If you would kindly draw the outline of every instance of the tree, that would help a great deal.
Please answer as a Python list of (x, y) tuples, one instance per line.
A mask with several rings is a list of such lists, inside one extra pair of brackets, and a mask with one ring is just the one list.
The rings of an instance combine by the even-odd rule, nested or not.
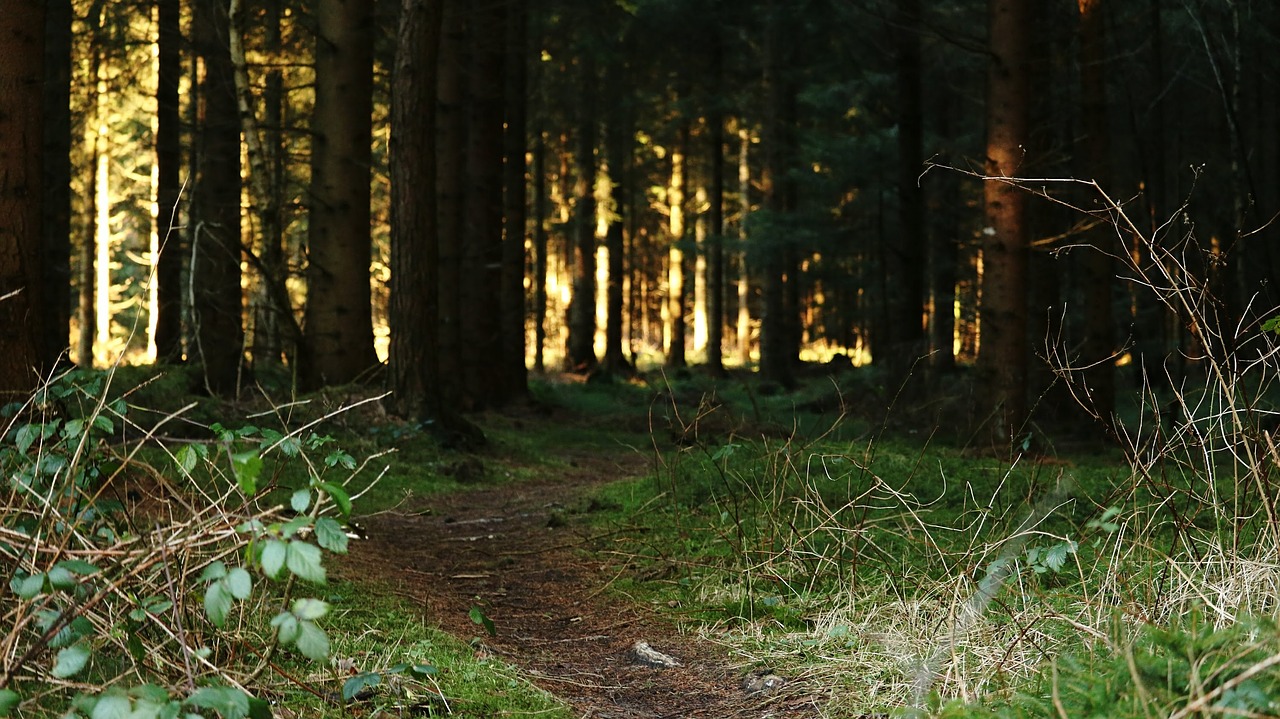
[(43, 108), (45, 5), (44, 0), (21, 0), (9, 3), (0, 15), (0, 96), (5, 97), (5, 109), (0, 114), (0, 325), (6, 329), (0, 336), (0, 404), (19, 399), (35, 387), (46, 366), (42, 333), (46, 320), (44, 258), (41, 251), (42, 229), (42, 139), (44, 127)]
[(761, 326), (761, 373), (770, 380), (789, 387), (794, 383), (793, 365), (796, 358), (791, 350), (797, 322), (787, 305), (788, 285), (798, 281), (793, 272), (788, 274), (789, 254), (779, 226), (790, 210), (791, 193), (787, 167), (794, 149), (794, 128), (790, 123), (794, 116), (795, 88), (789, 74), (789, 44), (786, 30), (787, 12), (774, 0), (767, 2), (764, 81), (766, 94), (764, 152), (761, 182), (767, 227), (764, 237), (759, 240), (760, 267), (764, 305)]
[(1028, 260), (1027, 250), (1026, 196), (1013, 179), (1018, 175), (1028, 137), (1029, 73), (1029, 10), (1025, 0), (988, 0), (989, 42), (984, 199), (986, 226), (984, 232), (979, 368), (987, 408), (998, 441), (1010, 443), (1026, 422), (1028, 357), (1026, 279)]
[(43, 211), (44, 283), (49, 310), (41, 350), (44, 366), (52, 366), (68, 349), (71, 308), (70, 278), (71, 146), (71, 27), (73, 14), (70, 0), (49, 0), (46, 10), (44, 108)]
[(520, 2), (506, 12), (505, 98), (506, 126), (504, 137), (504, 226), (501, 255), (501, 288), (499, 369), (502, 387), (501, 401), (525, 394), (527, 388), (527, 375), (525, 329), (526, 307), (524, 286), (526, 261), (525, 241), (527, 229), (526, 156), (527, 147), (528, 81), (528, 25), (530, 10), (526, 2)]
[(158, 316), (155, 323), (157, 357), (162, 361), (177, 361), (182, 355), (181, 334), (181, 280), (183, 245), (179, 227), (180, 221), (179, 204), (181, 189), (180, 170), (181, 162), (181, 125), (179, 99), (180, 76), (182, 71), (181, 56), (180, 0), (158, 0), (158, 48), (157, 131), (155, 139), (158, 183), (156, 229), (161, 244), (154, 281), (158, 284)]
[[(1085, 320), (1082, 360), (1089, 369), (1083, 374), (1096, 416), (1109, 428), (1115, 408), (1115, 353), (1112, 302), (1115, 271), (1110, 239), (1114, 237), (1114, 230), (1104, 222), (1089, 229), (1087, 238), (1091, 248), (1083, 259), (1084, 315)], [(1101, 0), (1079, 0), (1079, 59), (1082, 138), (1078, 144), (1082, 151), (1079, 158), (1083, 177), (1092, 179), (1109, 187), (1110, 132), (1108, 127), (1107, 76), (1103, 10)]]
[(435, 290), (437, 283), (438, 242), (435, 135), (437, 68), (443, 5), (439, 0), (405, 0), (402, 7), (393, 75), (391, 154), (391, 251), (392, 267), (389, 315), (391, 330), (388, 364), (392, 405), (400, 416), (430, 419), (440, 412), (440, 379), (437, 353), (438, 295)]
[(883, 344), (875, 349), (875, 361), (885, 360), (888, 366), (904, 370), (924, 347), (925, 334), (922, 320), (926, 265), (923, 196), (919, 182), (922, 166), (923, 118), (922, 99), (922, 70), (920, 29), (922, 25), (920, 0), (900, 0), (897, 5), (898, 16), (896, 20), (898, 111), (898, 199), (899, 237), (887, 250), (887, 258), (896, 291), (887, 299), (892, 309)]
[(598, 87), (595, 62), (588, 51), (579, 58), (578, 68), (582, 94), (578, 112), (578, 132), (577, 136), (574, 225), (572, 300), (569, 309), (566, 363), (568, 368), (575, 371), (588, 371), (594, 369), (598, 361), (594, 346), (596, 327), (596, 205), (594, 191), (596, 172), (595, 152), (597, 135), (596, 95)]
[(377, 364), (373, 341), (369, 270), (371, 258), (370, 219), (370, 184), (372, 93), (373, 3), (358, 1), (320, 0), (316, 7), (316, 81), (308, 242), (307, 295), (305, 314), (305, 347), (299, 371), (305, 387), (352, 382)]
[(206, 388), (216, 394), (230, 394), (237, 389), (243, 357), (243, 329), (241, 313), (240, 132), (229, 43), (229, 24), (226, 5), (219, 0), (198, 0), (195, 5), (196, 46), (206, 71), (200, 87), (199, 172), (193, 194), (196, 218), (192, 252), (191, 281), (195, 298), (193, 310), (197, 356), (203, 363)]

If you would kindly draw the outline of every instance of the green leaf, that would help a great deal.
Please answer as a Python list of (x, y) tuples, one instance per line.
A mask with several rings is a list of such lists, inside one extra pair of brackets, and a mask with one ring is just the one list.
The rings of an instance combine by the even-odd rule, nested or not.
[(195, 445), (184, 445), (177, 453), (174, 458), (177, 465), (185, 475), (189, 476), (195, 468), (199, 459), (199, 455)]
[(62, 679), (70, 677), (82, 670), (92, 656), (92, 652), (86, 643), (80, 642), (59, 651), (56, 657), (55, 664), (51, 672), (52, 676)]
[(433, 665), (423, 664), (417, 664), (412, 667), (412, 672), (417, 675), (422, 676), (432, 676), (437, 674), (438, 672), (437, 668)]
[(93, 428), (105, 434), (112, 434), (114, 431), (114, 423), (111, 418), (103, 414), (97, 414), (93, 420)]
[(1056, 572), (1062, 569), (1069, 555), (1074, 554), (1078, 545), (1073, 541), (1058, 544), (1051, 547), (1044, 553), (1043, 562), (1046, 567), (1051, 571)]
[(351, 701), (366, 688), (375, 687), (381, 684), (382, 679), (380, 674), (373, 672), (362, 672), (351, 677), (345, 681), (342, 690), (342, 696), (344, 703)]
[(225, 719), (243, 719), (249, 716), (250, 704), (249, 697), (242, 691), (228, 687), (203, 687), (192, 693), (186, 701), (187, 705), (203, 709), (209, 709), (217, 712)]
[(270, 702), (256, 697), (248, 697), (249, 707), (249, 719), (273, 719), (273, 715)]
[(63, 428), (62, 433), (63, 437), (68, 440), (75, 440), (79, 438), (83, 432), (84, 419), (71, 419), (66, 422)]
[(335, 520), (329, 517), (322, 517), (317, 520), (315, 527), (316, 540), (321, 547), (329, 551), (339, 554), (347, 553), (349, 538), (340, 524)]
[(34, 599), (41, 593), (44, 587), (45, 574), (35, 574), (20, 578), (16, 576), (11, 580), (10, 585), (11, 590), (19, 597), (26, 600)]
[(314, 598), (299, 598), (294, 601), (290, 612), (302, 620), (306, 620), (313, 621), (326, 615), (330, 608), (328, 603)]
[(221, 580), (210, 584), (206, 591), (204, 602), (206, 614), (212, 623), (219, 628), (224, 628), (226, 618), (232, 606), (232, 596), (230, 592)]
[(115, 688), (108, 690), (99, 696), (90, 714), (90, 719), (131, 719), (134, 715), (132, 709), (132, 703), (128, 696)]
[(220, 579), (226, 576), (227, 572), (226, 564), (219, 560), (215, 560), (207, 565), (201, 573), (199, 580), (205, 582)]
[(47, 576), (50, 586), (55, 589), (62, 590), (67, 590), (77, 586), (77, 579), (68, 569), (62, 566), (56, 565), (48, 570)]
[(296, 641), (300, 632), (300, 625), (298, 619), (292, 614), (288, 612), (281, 612), (272, 619), (271, 625), (277, 628), (277, 637), (281, 644), (290, 645)]
[(354, 469), (356, 465), (355, 459), (349, 454), (341, 450), (335, 450), (325, 457), (324, 463), (329, 467), (334, 467), (340, 465), (349, 470)]
[(0, 689), (0, 717), (7, 717), (12, 711), (21, 701), (21, 696), (12, 690), (6, 689)]
[(288, 437), (279, 442), (278, 448), (287, 457), (293, 458), (298, 456), (302, 447), (300, 440), (295, 437)]
[(484, 612), (479, 606), (473, 605), (469, 611), (469, 615), (474, 624), (483, 626), (489, 636), (496, 636), (496, 627), (494, 623)]
[(62, 567), (81, 576), (88, 576), (96, 573), (100, 571), (98, 567), (87, 561), (71, 559), (58, 562), (54, 567)]
[(241, 491), (245, 496), (250, 497), (256, 494), (257, 486), (256, 481), (263, 467), (263, 461), (253, 449), (233, 454), (232, 458), (233, 471), (238, 485)]
[(310, 500), (311, 496), (309, 488), (303, 488), (295, 491), (291, 496), (290, 505), (293, 510), (300, 514), (306, 511), (310, 504)]
[(226, 586), (230, 593), (235, 599), (244, 600), (248, 598), (252, 591), (252, 579), (248, 572), (238, 567), (231, 570), (225, 580)]
[(349, 517), (352, 507), (352, 503), (349, 495), (342, 487), (332, 483), (322, 482), (317, 484), (318, 488), (326, 492), (338, 507), (340, 513), (344, 519)]
[(321, 563), (322, 555), (318, 547), (299, 540), (294, 540), (289, 543), (286, 561), (287, 566), (292, 573), (299, 578), (317, 584), (326, 584), (326, 579), (325, 571)]
[(275, 579), (279, 578), (287, 557), (287, 545), (283, 541), (272, 539), (265, 543), (262, 550), (261, 563), (264, 574), (270, 578)]
[(306, 657), (315, 661), (320, 661), (327, 658), (329, 650), (329, 641), (324, 631), (310, 621), (299, 621), (299, 633), (294, 646)]
[(26, 424), (21, 427), (15, 432), (14, 439), (15, 445), (20, 453), (25, 454), (39, 436), (39, 429), (37, 425)]

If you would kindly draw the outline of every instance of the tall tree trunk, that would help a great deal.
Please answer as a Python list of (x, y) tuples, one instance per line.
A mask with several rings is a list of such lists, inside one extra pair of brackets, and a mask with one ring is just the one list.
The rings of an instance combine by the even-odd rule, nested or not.
[(741, 248), (737, 254), (737, 273), (736, 283), (737, 305), (736, 330), (737, 349), (740, 363), (744, 368), (751, 364), (751, 341), (750, 284), (748, 254), (745, 248), (748, 239), (747, 220), (752, 208), (751, 195), (751, 181), (749, 155), (751, 141), (749, 130), (739, 129), (739, 150), (737, 154), (738, 183), (741, 206), (737, 226), (737, 239)]
[(501, 253), (502, 277), (500, 332), (500, 350), (502, 397), (504, 401), (524, 395), (527, 390), (526, 338), (525, 328), (526, 312), (525, 284), (527, 219), (527, 123), (528, 23), (530, 10), (526, 2), (520, 1), (507, 10), (505, 21), (506, 27), (505, 90), (506, 128), (504, 136), (504, 219), (505, 227)]
[(547, 132), (540, 132), (533, 153), (533, 201), (534, 229), (533, 246), (534, 252), (533, 275), (533, 298), (532, 317), (534, 324), (534, 371), (540, 374), (545, 371), (545, 359), (547, 298), (548, 239), (547, 224), (548, 220), (546, 166), (547, 144)]
[(671, 172), (667, 195), (669, 214), (669, 237), (667, 270), (668, 280), (668, 290), (666, 312), (666, 366), (679, 368), (686, 366), (686, 283), (684, 243), (686, 230), (684, 217), (686, 172), (685, 160), (688, 132), (687, 123), (683, 123), (671, 154)]
[(44, 104), (45, 2), (41, 0), (14, 0), (0, 14), (0, 97), (4, 97), (4, 111), (0, 113), (0, 326), (6, 328), (0, 334), (0, 404), (24, 400), (48, 368), (43, 334), (50, 312), (46, 304), (42, 222), (42, 138), (44, 130)]
[(762, 139), (764, 155), (761, 176), (764, 209), (768, 211), (769, 228), (765, 237), (758, 239), (764, 308), (761, 323), (761, 373), (767, 379), (787, 387), (794, 385), (793, 366), (796, 358), (791, 350), (795, 332), (794, 321), (787, 309), (788, 282), (795, 282), (797, 278), (788, 275), (788, 254), (780, 225), (788, 210), (786, 166), (791, 150), (792, 129), (786, 125), (790, 107), (794, 105), (794, 87), (787, 76), (789, 39), (783, 27), (787, 11), (775, 0), (769, 0), (765, 45), (764, 81), (766, 92), (765, 135)]
[(371, 261), (370, 206), (373, 4), (362, 0), (320, 0), (317, 5), (316, 83), (311, 166), (311, 185), (309, 214), (306, 321), (306, 349), (300, 370), (305, 387), (352, 382), (377, 364), (373, 341), (369, 266)]
[(195, 302), (193, 309), (197, 357), (203, 362), (206, 389), (222, 396), (237, 390), (243, 355), (244, 338), (241, 313), (240, 132), (229, 43), (229, 27), (226, 4), (220, 0), (196, 0), (194, 21), (197, 50), (206, 70), (200, 89), (199, 174), (193, 195), (197, 217), (193, 238), (190, 274)]
[[(725, 120), (719, 98), (713, 97), (707, 119), (709, 127), (709, 145), (710, 179), (708, 191), (707, 244), (707, 364), (713, 374), (718, 376), (724, 373), (723, 352), (725, 312), (724, 212), (725, 160)], [(710, 67), (713, 86), (717, 88), (723, 83), (723, 68), (724, 50), (719, 28), (712, 28)]]
[(919, 182), (923, 162), (922, 153), (923, 131), (921, 42), (920, 31), (922, 24), (920, 0), (899, 0), (896, 26), (898, 86), (898, 212), (900, 236), (887, 252), (894, 289), (891, 304), (891, 319), (886, 328), (888, 333), (883, 348), (873, 347), (874, 360), (904, 372), (924, 348), (925, 338), (922, 307), (925, 294), (925, 242), (923, 197)]
[(437, 282), (438, 236), (436, 193), (436, 88), (442, 5), (439, 0), (403, 0), (393, 76), (391, 131), (391, 250), (389, 384), (392, 391), (391, 405), (398, 415), (426, 420), (435, 418), (441, 409), (436, 340), (438, 316), (438, 295), (434, 292)]
[(1025, 0), (988, 0), (990, 57), (988, 68), (986, 180), (984, 184), (986, 227), (984, 234), (979, 366), (988, 412), (997, 441), (1009, 445), (1022, 430), (1027, 419), (1026, 395), (1028, 366), (1026, 282), (1028, 255), (1025, 193), (1008, 179), (1018, 175), (1028, 137), (1029, 49), (1029, 9)]
[(630, 139), (633, 135), (632, 114), (624, 106), (622, 89), (626, 86), (623, 63), (616, 63), (609, 68), (606, 83), (611, 92), (611, 108), (608, 114), (604, 143), (608, 177), (611, 187), (612, 211), (608, 213), (609, 218), (605, 242), (607, 251), (606, 321), (603, 365), (605, 372), (627, 374), (631, 369), (624, 353), (623, 342), (624, 313), (623, 294), (626, 275), (624, 224), (628, 217), (626, 199), (629, 188), (626, 178), (627, 156), (631, 150)]
[(68, 0), (48, 0), (46, 10), (44, 74), (44, 132), (43, 185), (43, 238), (45, 283), (49, 322), (45, 325), (42, 349), (43, 365), (51, 368), (68, 350), (71, 309), (70, 221), (71, 217), (71, 112), (70, 108), (72, 3)]
[(597, 138), (597, 111), (595, 99), (598, 88), (595, 62), (585, 53), (579, 64), (581, 90), (578, 121), (577, 151), (575, 158), (577, 175), (574, 190), (575, 201), (572, 296), (569, 308), (567, 351), (567, 367), (574, 371), (591, 371), (598, 362), (594, 347), (596, 328), (596, 204), (594, 194), (596, 174), (595, 150)]
[[(1112, 426), (1115, 407), (1115, 351), (1113, 311), (1113, 286), (1116, 274), (1113, 257), (1117, 247), (1113, 247), (1114, 228), (1103, 223), (1089, 230), (1087, 240), (1091, 247), (1083, 259), (1084, 302), (1083, 307), (1086, 324), (1081, 352), (1085, 366), (1089, 367), (1083, 378), (1093, 405), (1087, 409), (1095, 414), (1108, 429)], [(1111, 149), (1106, 88), (1107, 68), (1102, 0), (1078, 0), (1079, 16), (1079, 59), (1082, 138), (1076, 142), (1081, 151), (1081, 177), (1093, 179), (1105, 188), (1109, 185), (1110, 173), (1109, 160)]]
[(461, 317), (464, 354), (463, 373), (467, 404), (478, 409), (500, 405), (503, 400), (500, 324), (502, 283), (503, 198), (502, 194), (504, 99), (503, 70), (503, 42), (505, 35), (504, 3), (486, 3), (468, 8), (468, 129), (465, 166), (466, 182), (461, 294)]
[(467, 126), (464, 110), (462, 85), (465, 37), (464, 11), (459, 0), (442, 0), (443, 15), (438, 64), (437, 114), (437, 175), (439, 268), (437, 273), (439, 298), (438, 359), (443, 405), (464, 410), (462, 395), (462, 330), (459, 286), (463, 279), (461, 262), (464, 200), (463, 161)]
[(157, 232), (160, 246), (155, 279), (158, 291), (158, 315), (155, 322), (155, 341), (158, 361), (175, 362), (182, 359), (181, 290), (183, 247), (179, 206), (181, 190), (180, 169), (182, 161), (179, 87), (182, 72), (181, 55), (180, 0), (158, 0), (159, 23), (156, 156), (157, 166)]

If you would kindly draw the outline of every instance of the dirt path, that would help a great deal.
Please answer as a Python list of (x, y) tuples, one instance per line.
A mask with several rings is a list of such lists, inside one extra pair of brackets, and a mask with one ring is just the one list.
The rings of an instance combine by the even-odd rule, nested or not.
[[(605, 586), (617, 569), (589, 551), (592, 532), (578, 516), (567, 512), (591, 486), (644, 471), (641, 458), (582, 453), (570, 459), (570, 468), (564, 475), (522, 484), (435, 498), (418, 506), (365, 519), (369, 537), (355, 561), (425, 607), (429, 619), (459, 636), (472, 638), (484, 632), (469, 619), (469, 609), (479, 603), (497, 627), (497, 636), (485, 639), (486, 650), (524, 669), (537, 684), (568, 702), (577, 716), (604, 719), (671, 717), (768, 717), (781, 718), (817, 716), (817, 702), (802, 682), (790, 682), (777, 689), (751, 693), (743, 688), (744, 670), (731, 667), (724, 647), (682, 633), (649, 608), (609, 596)], [(681, 666), (658, 669), (635, 660), (632, 647), (639, 640), (679, 660)]]

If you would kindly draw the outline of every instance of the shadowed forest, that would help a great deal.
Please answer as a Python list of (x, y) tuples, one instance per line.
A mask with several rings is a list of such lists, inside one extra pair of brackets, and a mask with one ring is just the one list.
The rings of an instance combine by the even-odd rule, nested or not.
[[(1275, 483), (1280, 325), (1280, 6), (1249, 0), (627, 0), (12, 0), (0, 15), (0, 469), (4, 470), (0, 607), (0, 716), (99, 717), (520, 714), (650, 716), (1280, 716), (1280, 524)], [(699, 658), (678, 671), (641, 655), (614, 674), (590, 674), (626, 653), (615, 620), (568, 629), (517, 618), (521, 590), (543, 597), (546, 616), (650, 612), (631, 623)], [(586, 641), (572, 673), (538, 648)], [(361, 644), (361, 621), (373, 634), (413, 625), (386, 650)], [(527, 555), (539, 558), (519, 582), (491, 583)]]

